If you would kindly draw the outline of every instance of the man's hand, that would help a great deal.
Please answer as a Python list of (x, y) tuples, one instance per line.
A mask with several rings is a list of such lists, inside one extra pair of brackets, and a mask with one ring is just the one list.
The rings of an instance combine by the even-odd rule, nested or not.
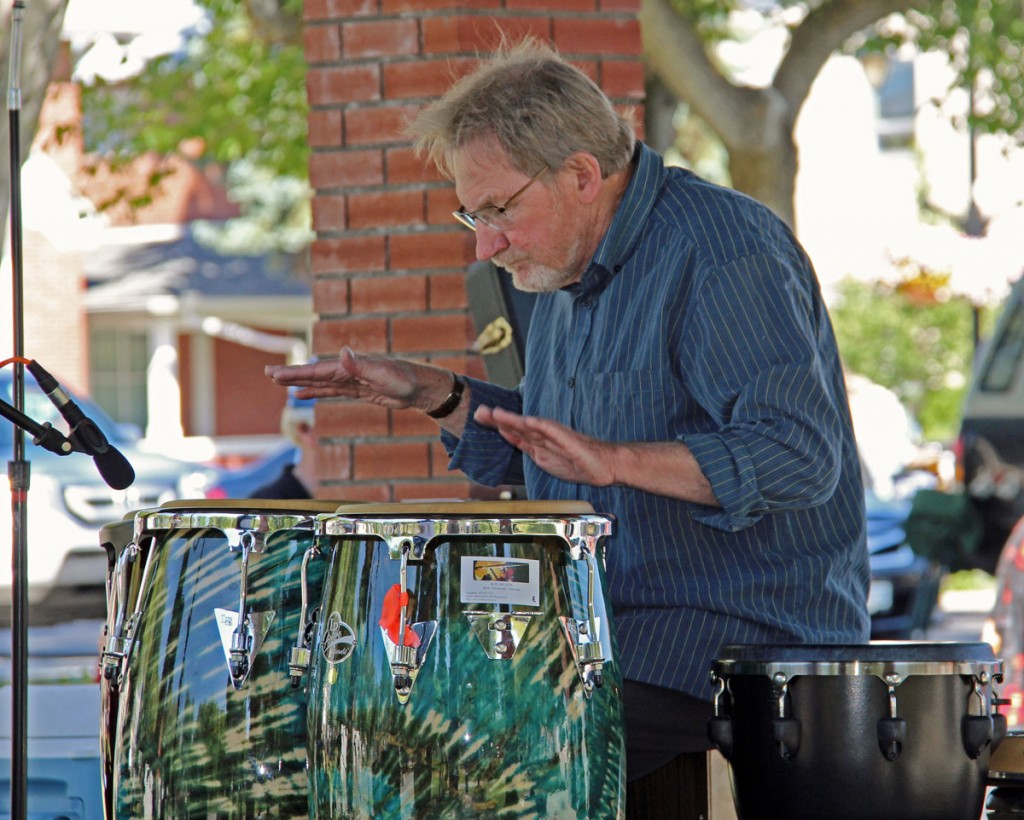
[(560, 479), (597, 486), (606, 486), (614, 482), (613, 471), (614, 445), (579, 433), (557, 422), (532, 416), (523, 416), (501, 409), (480, 406), (473, 417), (479, 423), (496, 429), (504, 439), (530, 457), (542, 470)]
[(690, 450), (680, 442), (606, 442), (575, 431), (552, 420), (516, 414), (502, 409), (479, 406), (473, 416), (477, 423), (496, 429), (503, 438), (533, 460), (545, 472), (561, 480), (601, 487), (617, 484), (652, 493), (718, 507), (718, 499)]
[(449, 371), (427, 365), (371, 354), (357, 354), (346, 346), (342, 348), (338, 360), (290, 366), (265, 366), (265, 374), (279, 385), (298, 387), (297, 396), (304, 399), (339, 397), (354, 399), (392, 409), (415, 408), (426, 411), (432, 410), (441, 403), (451, 390), (452, 378)]

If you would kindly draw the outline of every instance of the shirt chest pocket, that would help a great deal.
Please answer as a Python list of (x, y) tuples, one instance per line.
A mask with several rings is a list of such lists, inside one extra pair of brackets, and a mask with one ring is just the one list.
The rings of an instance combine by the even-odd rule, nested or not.
[(658, 441), (674, 439), (683, 395), (680, 385), (660, 371), (620, 371), (594, 374), (588, 400), (580, 405), (580, 432), (605, 440), (626, 441)]

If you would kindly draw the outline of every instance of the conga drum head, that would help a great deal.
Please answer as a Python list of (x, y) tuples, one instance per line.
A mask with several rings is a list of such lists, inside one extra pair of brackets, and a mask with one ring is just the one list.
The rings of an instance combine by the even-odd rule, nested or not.
[(449, 501), (439, 502), (426, 501), (391, 503), (375, 503), (365, 502), (336, 504), (335, 513), (340, 516), (397, 518), (426, 517), (441, 519), (454, 518), (462, 519), (520, 516), (540, 519), (565, 516), (592, 515), (596, 512), (588, 501), (574, 501), (481, 500), (460, 502)]
[[(894, 641), (873, 641), (863, 644), (740, 644), (725, 646), (715, 664), (716, 668), (737, 668), (766, 670), (774, 667), (804, 664), (801, 668), (813, 669), (815, 674), (852, 674), (854, 668), (863, 668), (864, 664), (894, 664), (905, 668), (907, 664), (932, 663), (943, 664), (935, 670), (940, 674), (948, 669), (945, 664), (991, 664), (998, 663), (990, 644), (983, 642), (936, 642)], [(829, 671), (833, 666), (842, 667), (843, 671)]]
[(623, 817), (625, 764), (620, 675), (609, 609), (604, 596), (603, 553), (613, 520), (578, 502), (414, 502), (410, 503), (346, 505), (317, 521), (318, 544), (330, 557), (311, 673), (309, 719), (310, 816), (517, 817)]
[(157, 508), (139, 511), (143, 514), (154, 514), (178, 511), (185, 513), (194, 512), (201, 515), (206, 515), (215, 512), (267, 514), (276, 511), (295, 513), (302, 517), (307, 517), (312, 515), (332, 513), (342, 506), (352, 503), (347, 501), (317, 499), (179, 499), (166, 501)]

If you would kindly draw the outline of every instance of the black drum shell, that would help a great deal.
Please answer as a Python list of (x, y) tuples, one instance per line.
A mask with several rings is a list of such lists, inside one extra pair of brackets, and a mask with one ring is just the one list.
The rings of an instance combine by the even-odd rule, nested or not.
[[(774, 738), (772, 720), (778, 714), (777, 695), (769, 674), (735, 673), (735, 669), (758, 664), (721, 662), (716, 667), (730, 689), (733, 745), (729, 758), (736, 811), (741, 820), (764, 818), (853, 820), (898, 817), (904, 820), (947, 818), (974, 820), (980, 816), (987, 781), (990, 747), (973, 760), (963, 748), (962, 718), (982, 714), (987, 707), (976, 695), (973, 675), (960, 673), (972, 654), (981, 663), (993, 661), (989, 645), (927, 645), (900, 645), (895, 641), (882, 655), (877, 646), (864, 653), (874, 660), (885, 658), (929, 663), (939, 670), (948, 665), (949, 673), (909, 674), (896, 688), (898, 716), (906, 721), (906, 739), (896, 760), (889, 760), (882, 754), (878, 739), (878, 721), (889, 714), (888, 686), (875, 674), (802, 674), (789, 676), (785, 717), (799, 721), (800, 739), (795, 755), (786, 760)], [(774, 658), (784, 662), (795, 658), (829, 660), (831, 652), (847, 662), (858, 654), (848, 646), (837, 652), (829, 647), (801, 647), (776, 651)], [(772, 647), (751, 649), (752, 658), (770, 658)], [(743, 658), (743, 647), (727, 647), (727, 659)]]
[(1018, 820), (1024, 816), (1024, 733), (1016, 731), (1008, 734), (991, 755), (988, 779), (989, 785), (993, 787), (986, 798), (987, 820)]
[(995, 786), (1008, 785), (1024, 790), (1024, 732), (1018, 731), (1011, 731), (991, 754), (988, 777), (990, 785)]

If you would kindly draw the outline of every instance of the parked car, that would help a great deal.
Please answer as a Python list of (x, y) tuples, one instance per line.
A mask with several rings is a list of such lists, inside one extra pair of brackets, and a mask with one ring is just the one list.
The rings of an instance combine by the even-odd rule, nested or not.
[(1024, 513), (1024, 277), (1014, 284), (991, 337), (980, 354), (974, 376), (963, 405), (961, 429), (957, 445), (958, 464), (965, 489), (980, 514), (984, 528), (982, 540), (974, 558), (974, 565), (989, 572), (994, 571), (1002, 549), (1015, 523)]
[(1004, 679), (998, 693), (1008, 702), (1000, 711), (1007, 716), (1008, 728), (1020, 730), (1024, 724), (1024, 516), (1016, 524), (1004, 545), (999, 558), (996, 571), (996, 591), (993, 609), (983, 629), (983, 639), (992, 644), (995, 654), (1004, 660)]
[(868, 607), (871, 618), (871, 639), (919, 639), (926, 634), (937, 604), (941, 583), (946, 574), (946, 567), (933, 557), (920, 554), (909, 543), (906, 527), (913, 506), (910, 498), (881, 500), (870, 488), (866, 493), (867, 536), (871, 577)]
[(298, 448), (289, 442), (285, 442), (265, 455), (234, 469), (223, 470), (216, 475), (205, 492), (206, 497), (218, 499), (242, 499), (251, 497), (253, 491), (275, 478), (289, 464), (293, 463), (298, 456)]
[[(25, 458), (29, 466), (29, 488), (26, 505), (28, 599), (31, 622), (39, 624), (74, 617), (93, 617), (104, 614), (107, 557), (99, 543), (99, 527), (122, 518), (126, 513), (176, 498), (201, 497), (213, 474), (211, 469), (141, 450), (131, 428), (117, 425), (99, 406), (84, 396), (71, 396), (83, 413), (97, 424), (114, 447), (123, 454), (135, 471), (135, 480), (123, 491), (109, 488), (90, 457), (80, 452), (60, 456), (32, 443), (32, 435), (25, 433)], [(0, 535), (0, 624), (9, 622), (12, 585), (13, 514), (9, 481), (2, 481), (0, 495), (0, 526), (8, 535)], [(26, 373), (23, 413), (40, 425), (48, 423), (66, 435), (69, 428), (46, 395)], [(14, 424), (6, 421), (0, 424), (0, 451), (9, 463), (13, 458)], [(0, 399), (13, 406), (13, 372), (0, 369)]]

